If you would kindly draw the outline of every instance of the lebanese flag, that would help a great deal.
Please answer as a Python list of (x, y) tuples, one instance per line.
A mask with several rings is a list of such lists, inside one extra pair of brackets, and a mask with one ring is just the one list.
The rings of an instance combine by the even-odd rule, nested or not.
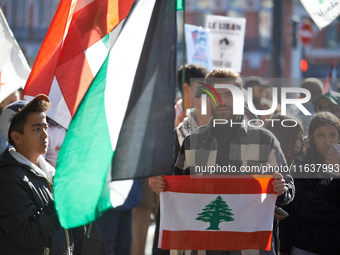
[(59, 5), (39, 52), (23, 92), (24, 98), (28, 100), (41, 93), (48, 95), (52, 104), (52, 109), (46, 114), (67, 129), (72, 118), (78, 106), (89, 86), (107, 57), (110, 48), (114, 43), (135, 0), (62, 0)]
[(272, 180), (270, 176), (261, 176), (250, 178), (226, 178), (215, 176), (212, 178), (195, 178), (188, 176), (164, 176), (166, 184), (166, 188), (160, 195), (160, 227), (159, 248), (164, 249), (191, 250), (245, 250), (250, 249), (267, 250), (271, 250), (272, 231), (275, 203), (277, 196), (273, 189)]

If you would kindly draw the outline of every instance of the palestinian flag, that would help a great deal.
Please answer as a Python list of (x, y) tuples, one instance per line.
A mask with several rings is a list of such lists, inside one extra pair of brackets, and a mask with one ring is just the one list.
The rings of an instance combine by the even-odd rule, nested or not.
[(33, 67), (23, 92), (24, 98), (28, 100), (41, 93), (48, 95), (52, 104), (52, 109), (46, 114), (67, 129), (72, 118), (79, 104), (107, 56), (110, 47), (115, 41), (134, 2), (133, 0), (61, 0), (61, 1), (44, 40)]
[(130, 186), (124, 187), (124, 182), (111, 181), (140, 178), (172, 172), (172, 152), (176, 71), (175, 59), (176, 47), (176, 2), (171, 0), (140, 0), (135, 4), (109, 54), (80, 104), (72, 120), (61, 148), (59, 154), (54, 182), (54, 191), (56, 207), (62, 227), (70, 228), (86, 224), (94, 220), (104, 211), (123, 203), (130, 190)]
[(211, 178), (193, 178), (189, 176), (164, 176), (166, 183), (166, 187), (160, 196), (160, 227), (159, 248), (166, 249), (189, 250), (246, 250), (250, 249), (267, 250), (271, 250), (272, 231), (275, 203), (277, 196), (273, 189), (272, 180), (270, 177), (249, 178), (218, 178), (218, 176)]
[(23, 53), (20, 48), (13, 34), (1, 9), (0, 10), (0, 74), (0, 103), (5, 99), (11, 94), (20, 88), (23, 88), (30, 73), (30, 68)]

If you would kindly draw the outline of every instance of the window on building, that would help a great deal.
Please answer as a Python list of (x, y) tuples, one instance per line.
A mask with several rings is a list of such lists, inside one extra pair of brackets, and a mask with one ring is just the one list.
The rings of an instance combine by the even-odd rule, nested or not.
[(263, 9), (259, 11), (259, 23), (258, 27), (259, 35), (259, 46), (262, 48), (266, 48), (270, 47), (271, 41), (272, 21), (272, 9)]
[(33, 28), (34, 27), (34, 23), (36, 22), (34, 22), (35, 12), (34, 3), (31, 3), (29, 9), (29, 28)]
[(326, 28), (326, 48), (339, 48), (340, 46), (340, 21), (336, 20), (327, 27)]

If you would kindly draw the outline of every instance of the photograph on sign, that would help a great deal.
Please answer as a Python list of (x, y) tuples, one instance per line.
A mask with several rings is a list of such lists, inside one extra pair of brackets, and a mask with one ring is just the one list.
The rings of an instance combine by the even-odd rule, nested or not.
[(232, 68), (238, 72), (241, 72), (245, 31), (246, 19), (244, 18), (240, 18), (220, 16), (212, 15), (207, 15), (206, 22), (206, 28), (210, 30), (212, 50), (213, 68)]
[(187, 59), (187, 64), (199, 64), (205, 67), (209, 70), (212, 70), (213, 67), (211, 55), (211, 43), (210, 34), (208, 30), (201, 27), (196, 26), (187, 24), (185, 24), (185, 35)]

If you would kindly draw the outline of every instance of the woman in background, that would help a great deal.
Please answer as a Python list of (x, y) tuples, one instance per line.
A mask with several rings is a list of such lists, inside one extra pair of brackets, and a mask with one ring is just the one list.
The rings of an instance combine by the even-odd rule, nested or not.
[[(339, 254), (340, 250), (340, 205), (338, 197), (339, 187), (339, 180), (333, 179), (334, 175), (339, 173), (340, 161), (340, 156), (338, 147), (340, 128), (340, 123), (338, 118), (330, 112), (320, 112), (313, 117), (309, 125), (307, 150), (300, 156), (295, 159), (295, 165), (293, 169), (293, 173), (296, 190), (295, 198), (291, 204), (289, 220), (287, 221), (289, 230), (284, 233), (283, 240), (289, 240), (287, 244), (291, 244), (291, 249), (282, 250), (281, 254), (288, 254), (295, 255), (302, 254), (306, 255), (325, 254), (329, 255), (334, 254)], [(281, 248), (287, 248), (287, 246)]]

